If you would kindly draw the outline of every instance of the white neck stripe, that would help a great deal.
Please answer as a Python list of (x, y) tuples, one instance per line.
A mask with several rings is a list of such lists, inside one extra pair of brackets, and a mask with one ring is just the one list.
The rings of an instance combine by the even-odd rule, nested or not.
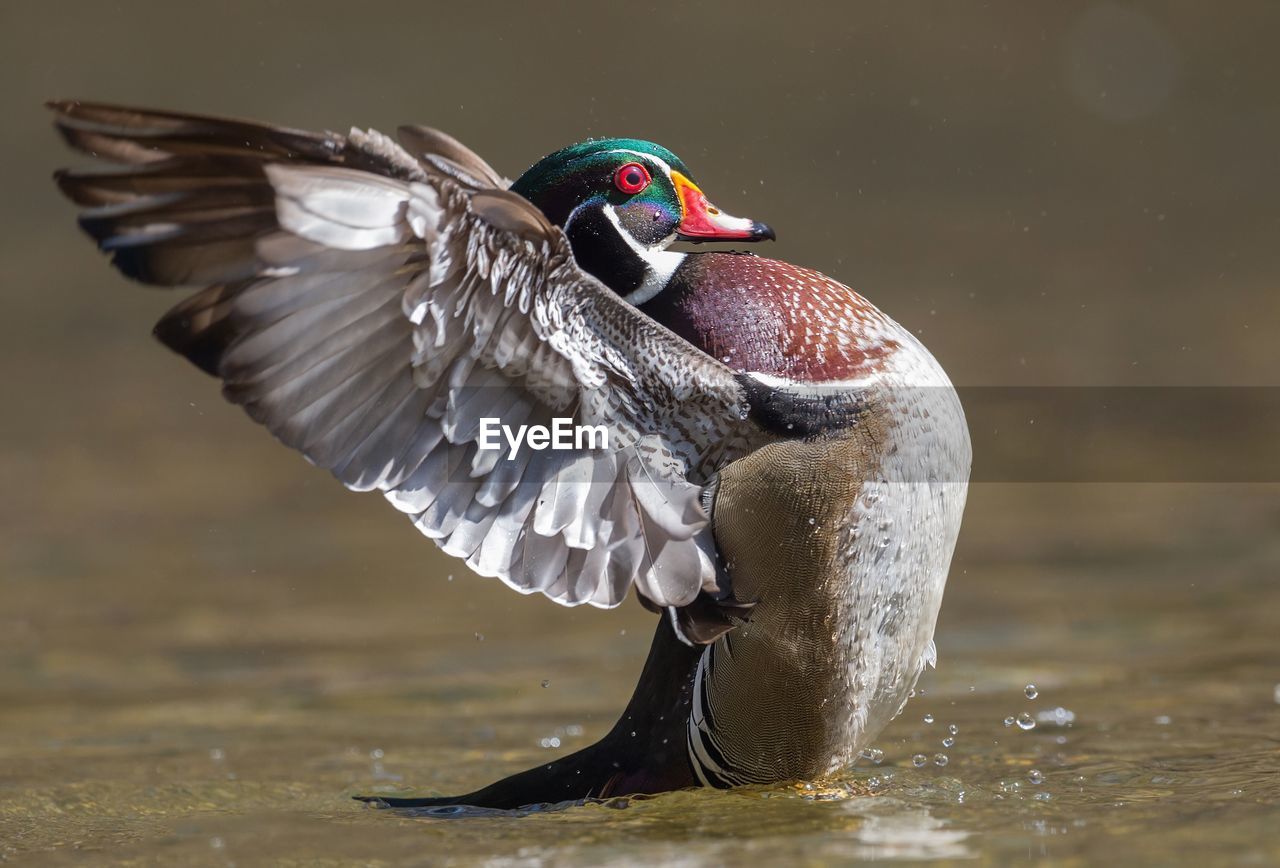
[(659, 246), (651, 247), (643, 246), (623, 227), (613, 206), (605, 205), (603, 209), (606, 218), (632, 252), (646, 264), (645, 276), (640, 285), (624, 296), (624, 300), (635, 306), (642, 305), (656, 296), (664, 289), (674, 273), (683, 262), (686, 254), (668, 251)]

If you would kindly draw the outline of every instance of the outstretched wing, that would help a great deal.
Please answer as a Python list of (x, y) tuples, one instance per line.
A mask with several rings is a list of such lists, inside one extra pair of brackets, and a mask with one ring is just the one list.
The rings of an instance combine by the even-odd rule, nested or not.
[[(564, 234), (472, 152), (442, 133), (420, 127), (401, 130), (411, 153), (377, 132), (312, 133), (237, 121), (72, 102), (52, 103), (59, 129), (72, 146), (122, 165), (112, 169), (58, 173), (61, 190), (85, 208), (80, 223), (128, 276), (160, 285), (208, 284), (171, 310), (155, 327), (158, 338), (224, 382), (224, 394), (279, 438), (355, 490), (379, 490), (448, 553), (526, 593), (539, 591), (564, 604), (617, 605), (633, 583), (650, 606), (683, 606), (717, 587), (714, 551), (700, 494), (713, 470), (744, 453), (764, 437), (748, 420), (746, 397), (731, 371), (637, 311), (576, 266)], [(550, 425), (556, 416), (606, 428), (608, 445), (562, 450), (482, 448), (482, 419), (496, 419), (508, 427)]]

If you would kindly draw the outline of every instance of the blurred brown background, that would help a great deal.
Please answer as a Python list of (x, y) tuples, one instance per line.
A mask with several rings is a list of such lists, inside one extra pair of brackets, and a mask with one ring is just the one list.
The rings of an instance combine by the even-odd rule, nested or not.
[[(200, 780), (212, 750), (290, 759), (263, 780), (307, 776), (326, 805), (333, 786), (369, 784), (366, 750), (394, 738), (438, 752), (416, 755), (406, 783), (466, 786), (482, 773), (448, 751), (474, 737), (477, 714), (521, 749), (488, 757), (494, 771), (510, 771), (535, 755), (529, 720), (562, 720), (570, 708), (598, 735), (625, 698), (642, 658), (650, 621), (632, 604), (612, 613), (566, 611), (464, 574), (376, 498), (348, 495), (220, 402), (215, 385), (148, 338), (149, 326), (178, 296), (128, 285), (78, 231), (48, 176), (71, 161), (40, 106), (44, 98), (73, 97), (239, 115), (313, 129), (427, 123), (451, 132), (512, 177), (546, 152), (591, 135), (634, 135), (661, 142), (683, 157), (715, 203), (778, 228), (769, 255), (815, 267), (852, 285), (917, 332), (960, 385), (1280, 385), (1280, 194), (1279, 5), (1270, 2), (992, 3), (619, 4), (370, 2), (5, 3), (0, 9), (3, 116), (0, 215), (0, 481), (0, 780), (29, 846), (47, 845), (44, 811), (92, 798), (131, 817), (160, 809), (138, 788), (153, 785), (180, 808), (196, 797), (164, 789), (176, 776)], [(1275, 486), (1013, 486), (975, 486), (939, 637), (940, 654), (976, 680), (984, 642), (1107, 635), (1071, 656), (1071, 666), (1108, 665), (1137, 649), (1274, 634), (1277, 504)], [(351, 741), (362, 759), (323, 758)], [(225, 798), (251, 805), (247, 784)], [(1012, 683), (1038, 658), (1024, 652)], [(371, 714), (387, 727), (366, 739)]]
[(245, 115), (314, 129), (424, 122), (449, 130), (511, 175), (558, 146), (592, 135), (638, 135), (664, 143), (684, 157), (717, 203), (776, 223), (781, 238), (770, 254), (819, 268), (857, 287), (921, 333), (961, 384), (1276, 384), (1280, 350), (1269, 332), (1280, 318), (1278, 220), (1280, 129), (1273, 39), (1280, 16), (1275, 4), (1236, 2), (1211, 11), (1200, 3), (832, 3), (758, 12), (713, 3), (651, 4), (264, 3), (212, 4), (134, 3), (7, 4), (4, 11), (5, 191), (3, 227), (11, 311), (3, 344), (20, 359), (53, 336), (67, 337), (67, 312), (99, 333), (138, 322), (136, 295), (83, 292), (84, 278), (106, 285), (93, 252), (68, 241), (69, 210), (48, 191), (47, 171), (67, 161), (39, 110), (45, 97), (70, 96)]

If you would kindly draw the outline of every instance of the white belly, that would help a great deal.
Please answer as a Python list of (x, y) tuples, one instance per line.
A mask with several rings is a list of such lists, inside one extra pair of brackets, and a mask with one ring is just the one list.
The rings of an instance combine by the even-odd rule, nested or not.
[(878, 385), (894, 420), (879, 471), (863, 485), (841, 548), (847, 580), (836, 648), (847, 676), (843, 714), (846, 729), (839, 754), (831, 758), (832, 771), (849, 764), (902, 709), (925, 664), (935, 663), (933, 635), (965, 502), (971, 461), (970, 439), (959, 399), (939, 365), (911, 338), (910, 367)]

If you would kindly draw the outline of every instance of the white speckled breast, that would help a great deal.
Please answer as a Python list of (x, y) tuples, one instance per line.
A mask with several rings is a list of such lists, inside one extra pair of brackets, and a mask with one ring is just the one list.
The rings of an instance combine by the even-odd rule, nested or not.
[(863, 484), (840, 547), (846, 587), (837, 621), (841, 628), (835, 648), (848, 681), (841, 696), (844, 751), (831, 758), (831, 771), (849, 764), (902, 708), (924, 666), (935, 662), (933, 634), (965, 504), (971, 461), (970, 439), (958, 396), (939, 364), (915, 338), (899, 326), (899, 347), (869, 388), (886, 407), (886, 441), (878, 470)]

